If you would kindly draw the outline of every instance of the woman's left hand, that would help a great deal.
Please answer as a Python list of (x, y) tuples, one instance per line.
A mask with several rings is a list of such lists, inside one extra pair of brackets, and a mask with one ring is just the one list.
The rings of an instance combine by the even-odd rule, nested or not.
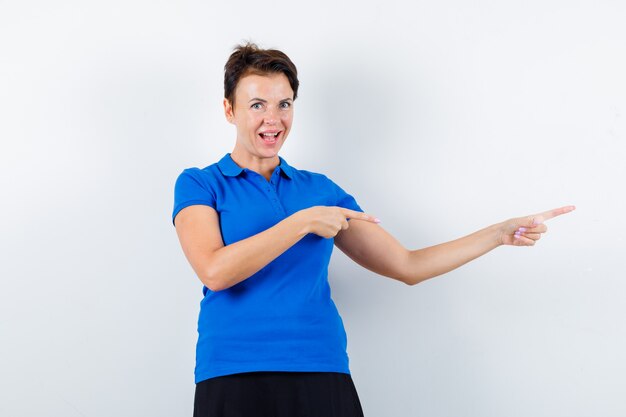
[(524, 217), (510, 219), (500, 224), (500, 243), (504, 245), (527, 246), (533, 246), (537, 240), (541, 239), (541, 235), (547, 231), (547, 227), (544, 222), (557, 216), (568, 213), (574, 210), (576, 206), (565, 206), (563, 207)]

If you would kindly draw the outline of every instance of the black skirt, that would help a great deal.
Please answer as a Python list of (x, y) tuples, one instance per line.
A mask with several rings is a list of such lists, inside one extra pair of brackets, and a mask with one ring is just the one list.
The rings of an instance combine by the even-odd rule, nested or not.
[(194, 417), (363, 417), (363, 411), (352, 379), (349, 374), (330, 372), (248, 372), (211, 378), (196, 384), (194, 404)]

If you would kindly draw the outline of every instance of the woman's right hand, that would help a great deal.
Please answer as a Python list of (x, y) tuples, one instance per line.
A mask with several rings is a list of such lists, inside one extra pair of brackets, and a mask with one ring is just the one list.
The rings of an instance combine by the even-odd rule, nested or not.
[(360, 212), (336, 206), (315, 206), (299, 211), (297, 214), (303, 217), (305, 224), (305, 229), (307, 233), (313, 233), (325, 238), (333, 238), (342, 230), (348, 229), (349, 225), (348, 219), (366, 221), (374, 223), (380, 223), (380, 220), (373, 216)]
[(328, 238), (336, 236), (339, 231), (348, 227), (347, 219), (379, 222), (375, 218), (363, 213), (339, 207), (316, 206), (299, 211), (265, 230), (247, 238), (225, 245), (222, 237), (219, 220), (219, 214), (212, 207), (205, 205), (192, 205), (181, 210), (176, 217), (175, 225), (184, 253), (203, 284), (212, 291), (222, 291), (250, 277), (275, 259), (295, 244), (307, 234), (312, 233)]

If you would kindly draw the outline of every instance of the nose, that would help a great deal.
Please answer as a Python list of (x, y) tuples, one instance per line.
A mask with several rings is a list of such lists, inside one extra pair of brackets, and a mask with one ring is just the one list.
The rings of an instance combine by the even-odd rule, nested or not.
[(270, 107), (266, 112), (265, 115), (264, 120), (265, 124), (272, 125), (276, 124), (278, 119), (277, 111), (273, 108)]

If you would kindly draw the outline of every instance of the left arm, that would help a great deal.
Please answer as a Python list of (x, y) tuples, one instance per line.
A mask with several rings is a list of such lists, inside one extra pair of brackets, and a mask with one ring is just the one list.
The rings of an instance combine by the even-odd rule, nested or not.
[(340, 232), (335, 238), (335, 243), (339, 249), (360, 265), (376, 273), (413, 285), (453, 270), (501, 245), (531, 246), (548, 230), (543, 221), (574, 210), (574, 206), (568, 206), (552, 210), (535, 215), (511, 219), (504, 222), (492, 225), (464, 237), (445, 243), (417, 250), (407, 250), (392, 236), (377, 224), (366, 222), (351, 222), (349, 228)]

